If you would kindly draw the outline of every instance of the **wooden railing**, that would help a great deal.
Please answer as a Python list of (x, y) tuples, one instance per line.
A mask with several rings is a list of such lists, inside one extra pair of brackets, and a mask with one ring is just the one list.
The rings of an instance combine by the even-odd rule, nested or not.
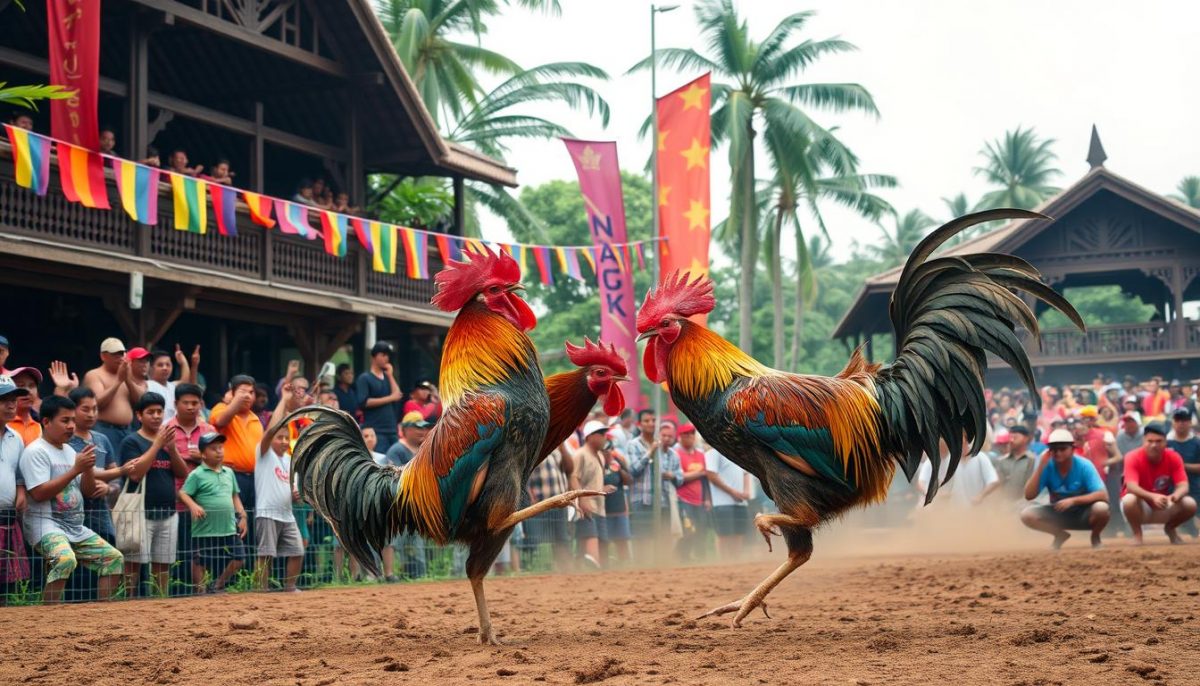
[[(1166, 352), (1176, 349), (1173, 334), (1173, 323), (1152, 322), (1140, 324), (1125, 324), (1090, 327), (1085, 334), (1073, 328), (1041, 331), (1042, 348), (1040, 352), (1034, 349), (1029, 352), (1039, 357), (1051, 357), (1055, 358), (1072, 357), (1113, 356)], [(1200, 341), (1193, 340), (1194, 345), (1200, 348)]]
[[(126, 255), (153, 258), (163, 262), (199, 267), (216, 274), (232, 274), (272, 283), (283, 283), (383, 302), (428, 307), (435, 288), (432, 280), (407, 279), (403, 250), (397, 256), (397, 274), (376, 273), (371, 267), (370, 257), (350, 234), (347, 255), (341, 259), (324, 253), (322, 240), (306, 240), (256, 226), (240, 203), (237, 215), (237, 236), (220, 236), (210, 208), (206, 235), (178, 231), (173, 228), (173, 205), (169, 185), (160, 185), (158, 226), (150, 227), (132, 221), (121, 208), (115, 184), (109, 175), (109, 198), (112, 210), (89, 209), (65, 199), (59, 186), (57, 169), (52, 166), (50, 190), (44, 197), (16, 185), (8, 146), (0, 143), (0, 230), (50, 240), (62, 247), (85, 246), (115, 256)], [(435, 253), (430, 255), (430, 273), (435, 273), (442, 266)], [(319, 226), (318, 213), (310, 211), (310, 225)]]

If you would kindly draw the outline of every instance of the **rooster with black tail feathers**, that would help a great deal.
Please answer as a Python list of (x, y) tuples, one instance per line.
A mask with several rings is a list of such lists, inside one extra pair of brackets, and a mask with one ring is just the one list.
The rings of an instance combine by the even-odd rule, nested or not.
[[(615, 384), (626, 376), (624, 362), (615, 353), (586, 341), (584, 349), (568, 345), (568, 354), (582, 369), (543, 379), (535, 348), (527, 334), (537, 323), (533, 312), (519, 295), (520, 268), (508, 254), (466, 254), (466, 262), (452, 262), (435, 277), (438, 290), (431, 302), (442, 310), (459, 312), (445, 338), (440, 371), (444, 413), (414, 457), (403, 469), (377, 466), (363, 442), (359, 426), (348, 414), (322, 407), (306, 407), (291, 414), (283, 421), (310, 420), (293, 447), (293, 470), (300, 492), (331, 525), (346, 551), (372, 573), (379, 574), (379, 551), (400, 532), (414, 532), (438, 543), (461, 542), (469, 545), (467, 568), (479, 615), (479, 641), (484, 644), (497, 644), (483, 589), (483, 579), (517, 523), (552, 508), (567, 506), (580, 496), (604, 495), (594, 491), (571, 491), (519, 510), (528, 474), (557, 444), (544, 448), (548, 434), (575, 428), (583, 418), (576, 406), (592, 408), (598, 396), (621, 399)], [(565, 408), (552, 407), (553, 392), (577, 402)]]
[[(1040, 274), (1027, 262), (1011, 255), (985, 253), (929, 258), (944, 241), (975, 224), (1001, 219), (1046, 217), (1022, 210), (997, 209), (958, 218), (935, 230), (916, 247), (905, 266), (889, 306), (900, 355), (888, 365), (868, 363), (856, 349), (844, 370), (834, 377), (801, 375), (770, 369), (689, 317), (711, 311), (715, 305), (711, 280), (672, 273), (647, 295), (636, 320), (640, 338), (648, 340), (643, 363), (649, 379), (667, 383), (676, 406), (693, 422), (708, 443), (755, 476), (780, 513), (756, 516), (755, 523), (770, 547), (772, 534), (784, 537), (789, 558), (745, 597), (709, 611), (704, 617), (732, 613), (735, 628), (757, 606), (766, 614), (765, 595), (812, 556), (812, 529), (848, 509), (884, 500), (897, 465), (911, 479), (924, 453), (932, 461), (932, 474), (939, 474), (941, 440), (949, 447), (947, 480), (954, 474), (966, 438), (973, 453), (981, 450), (987, 426), (983, 387), (988, 351), (1005, 361), (1038, 397), (1030, 363), (1014, 328), (1022, 326), (1037, 338), (1037, 317), (1014, 291), (1030, 293), (1066, 315), (1082, 330), (1083, 322), (1068, 301), (1041, 281)], [(926, 503), (937, 493), (937, 481), (930, 484)]]

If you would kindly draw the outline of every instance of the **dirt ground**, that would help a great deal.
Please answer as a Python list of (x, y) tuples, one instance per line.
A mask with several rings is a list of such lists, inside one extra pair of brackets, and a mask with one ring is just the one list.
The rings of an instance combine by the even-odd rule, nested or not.
[[(263, 594), (52, 608), (0, 608), (0, 684), (282, 684), (304, 686), (391, 683), (456, 684), (471, 682), (573, 684), (809, 684), (1078, 684), (1196, 683), (1200, 663), (1200, 545), (1128, 547), (1117, 544), (1095, 553), (1074, 542), (1059, 554), (1039, 549), (975, 555), (822, 556), (818, 556), (773, 593), (769, 621), (756, 611), (740, 630), (730, 629), (727, 619), (691, 620), (712, 606), (737, 598), (772, 569), (777, 558), (735, 565), (489, 580), (487, 588), (503, 648), (478, 646), (472, 597), (466, 581), (319, 590), (296, 595)], [(233, 629), (230, 622), (247, 616), (258, 621), (256, 628)]]

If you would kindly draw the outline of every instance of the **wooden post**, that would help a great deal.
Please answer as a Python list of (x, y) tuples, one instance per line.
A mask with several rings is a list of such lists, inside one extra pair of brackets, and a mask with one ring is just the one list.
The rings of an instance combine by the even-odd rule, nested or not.
[(463, 176), (455, 176), (453, 179), (454, 201), (454, 226), (451, 232), (459, 235), (465, 235), (465, 188)]
[(347, 186), (344, 190), (349, 194), (351, 206), (362, 207), (365, 200), (365, 180), (362, 149), (362, 142), (359, 131), (358, 120), (358, 112), (353, 94), (347, 94), (347, 120), (346, 143), (350, 155), (346, 182)]
[(1176, 350), (1182, 351), (1186, 346), (1186, 320), (1182, 317), (1183, 298), (1185, 287), (1183, 280), (1183, 266), (1178, 264), (1171, 268), (1172, 319), (1171, 324), (1172, 347)]
[(254, 101), (254, 136), (251, 144), (250, 167), (250, 186), (254, 192), (262, 193), (264, 186), (264, 140), (262, 131), (264, 119), (264, 110), (262, 101)]
[(136, 160), (143, 158), (149, 145), (148, 84), (148, 44), (149, 34), (140, 14), (135, 14), (129, 24), (129, 48), (128, 93), (126, 130), (127, 142), (125, 148), (128, 158)]

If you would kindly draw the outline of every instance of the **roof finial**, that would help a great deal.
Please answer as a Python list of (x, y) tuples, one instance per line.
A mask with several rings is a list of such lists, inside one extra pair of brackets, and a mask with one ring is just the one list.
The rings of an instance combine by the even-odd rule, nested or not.
[(1107, 158), (1107, 156), (1100, 140), (1096, 126), (1093, 124), (1089, 149), (1086, 160), (1089, 164), (1090, 169), (1094, 169), (1103, 165)]

